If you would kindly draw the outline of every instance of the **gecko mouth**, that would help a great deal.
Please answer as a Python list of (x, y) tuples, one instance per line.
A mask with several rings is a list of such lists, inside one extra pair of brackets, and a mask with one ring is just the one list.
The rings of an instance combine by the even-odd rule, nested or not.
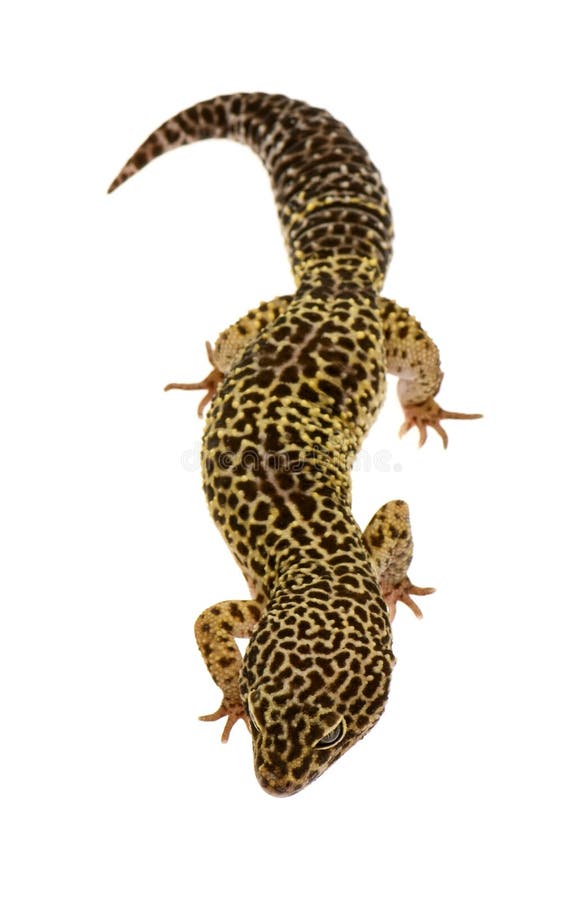
[(287, 772), (276, 773), (273, 768), (263, 768), (255, 770), (256, 777), (259, 784), (265, 792), (274, 797), (289, 797), (301, 791), (306, 785), (311, 783), (320, 773), (315, 773), (312, 778), (303, 780), (295, 780), (289, 776)]
[(271, 781), (267, 777), (257, 774), (257, 779), (260, 785), (269, 795), (277, 797), (283, 797), (290, 796), (299, 791), (302, 787), (302, 785), (296, 785), (288, 781), (279, 781), (275, 780)]

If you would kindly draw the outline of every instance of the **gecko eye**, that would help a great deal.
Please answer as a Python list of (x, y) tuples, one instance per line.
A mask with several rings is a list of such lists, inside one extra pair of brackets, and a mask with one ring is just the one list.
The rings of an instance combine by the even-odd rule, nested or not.
[(249, 719), (252, 727), (255, 732), (260, 732), (260, 730), (256, 721), (253, 715), (249, 712)]
[(252, 727), (258, 734), (261, 729), (260, 729), (253, 711), (250, 701), (249, 700), (248, 707), (248, 716)]
[(345, 732), (345, 724), (343, 719), (336, 727), (321, 738), (318, 742), (316, 746), (327, 749), (336, 745), (343, 739)]

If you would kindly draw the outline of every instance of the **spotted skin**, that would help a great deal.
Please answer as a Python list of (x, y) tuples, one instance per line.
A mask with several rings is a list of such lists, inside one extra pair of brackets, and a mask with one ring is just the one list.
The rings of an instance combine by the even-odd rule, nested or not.
[[(196, 639), (211, 674), (224, 694), (220, 706), (207, 720), (226, 717), (223, 740), (240, 717), (252, 732), (255, 771), (262, 788), (276, 796), (289, 796), (307, 785), (374, 726), (385, 708), (394, 661), (390, 622), (399, 600), (419, 611), (409, 595), (431, 591), (414, 587), (406, 576), (413, 548), (406, 504), (399, 500), (382, 507), (362, 533), (351, 513), (350, 465), (384, 398), (386, 372), (398, 375), (406, 429), (418, 426), (422, 442), (430, 425), (447, 441), (439, 419), (449, 416), (433, 400), (443, 380), (437, 348), (409, 311), (379, 296), (392, 251), (392, 222), (387, 196), (378, 171), (348, 129), (324, 111), (280, 95), (240, 94), (215, 98), (179, 113), (151, 134), (112, 182), (110, 192), (162, 152), (200, 139), (218, 137), (239, 140), (258, 153), (269, 173), (297, 287), (296, 293), (262, 303), (220, 335), (209, 355), (213, 369), (204, 381), (167, 386), (206, 390), (210, 403), (203, 439), (202, 460), (204, 488), (211, 514), (246, 577), (252, 599), (220, 602), (202, 613), (195, 624)], [(243, 660), (235, 638), (250, 638)]]

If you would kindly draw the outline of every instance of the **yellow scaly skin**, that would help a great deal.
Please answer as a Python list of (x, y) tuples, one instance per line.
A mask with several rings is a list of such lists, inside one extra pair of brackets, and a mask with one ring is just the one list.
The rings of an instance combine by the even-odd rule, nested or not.
[[(269, 172), (297, 286), (297, 293), (264, 303), (226, 330), (208, 350), (213, 369), (203, 382), (167, 386), (207, 390), (201, 409), (210, 401), (202, 449), (204, 488), (212, 515), (246, 577), (253, 599), (224, 601), (201, 613), (194, 632), (210, 673), (224, 693), (220, 707), (206, 721), (226, 717), (223, 741), (239, 717), (251, 728), (256, 776), (264, 789), (277, 796), (292, 795), (315, 779), (377, 722), (386, 704), (393, 663), (390, 621), (399, 599), (421, 614), (409, 595), (431, 591), (412, 586), (406, 575), (413, 549), (406, 503), (397, 500), (382, 507), (362, 534), (351, 513), (350, 470), (354, 457), (384, 398), (386, 371), (399, 377), (398, 391), (405, 415), (404, 432), (416, 424), (423, 444), (430, 425), (447, 441), (440, 419), (475, 417), (444, 412), (434, 400), (442, 379), (437, 347), (407, 310), (379, 296), (393, 245), (388, 199), (378, 171), (348, 129), (324, 111), (279, 95), (241, 94), (215, 98), (179, 113), (151, 134), (110, 185), (112, 190), (165, 150), (205, 138), (225, 136), (247, 144), (259, 154)], [(238, 637), (250, 638), (243, 661), (234, 639)]]

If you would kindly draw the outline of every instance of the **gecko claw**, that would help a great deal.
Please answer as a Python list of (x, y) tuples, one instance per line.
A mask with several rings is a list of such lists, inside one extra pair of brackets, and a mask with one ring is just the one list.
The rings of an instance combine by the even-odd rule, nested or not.
[(202, 381), (194, 383), (169, 383), (164, 387), (164, 391), (175, 389), (186, 390), (206, 390), (206, 393), (200, 402), (197, 411), (198, 416), (201, 418), (205, 408), (212, 400), (216, 395), (219, 386), (223, 379), (223, 374), (215, 365), (212, 345), (207, 340), (206, 349), (208, 359), (213, 368), (209, 374)]
[(400, 438), (415, 426), (419, 429), (419, 448), (425, 444), (427, 437), (427, 427), (433, 428), (441, 437), (445, 450), (448, 445), (448, 435), (440, 423), (442, 419), (476, 419), (481, 418), (483, 414), (472, 414), (453, 412), (444, 410), (431, 398), (423, 403), (403, 407), (405, 421), (402, 425), (399, 432)]
[(422, 618), (423, 614), (420, 608), (412, 599), (410, 595), (423, 596), (433, 593), (436, 589), (431, 587), (424, 588), (413, 585), (406, 576), (398, 585), (381, 584), (382, 596), (388, 608), (389, 619), (391, 623), (396, 615), (397, 603), (400, 602), (409, 607), (417, 618)]
[(224, 700), (214, 713), (206, 715), (200, 716), (199, 720), (208, 722), (215, 721), (224, 717), (228, 717), (220, 739), (222, 743), (227, 743), (232, 729), (238, 720), (242, 719), (245, 723), (250, 733), (251, 730), (250, 723), (247, 715), (243, 707), (238, 705), (234, 708), (228, 708)]

